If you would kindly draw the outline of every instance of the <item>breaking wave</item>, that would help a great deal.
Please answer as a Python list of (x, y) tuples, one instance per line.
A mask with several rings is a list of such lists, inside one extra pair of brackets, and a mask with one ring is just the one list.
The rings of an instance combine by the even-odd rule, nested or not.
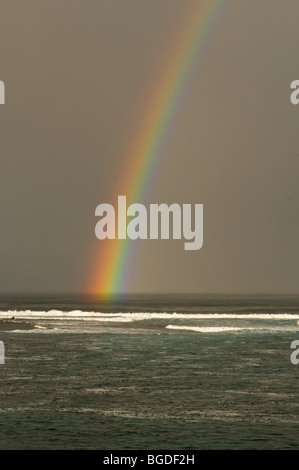
[(4, 320), (9, 319), (22, 319), (31, 320), (35, 319), (64, 320), (64, 319), (71, 320), (113, 322), (128, 322), (159, 319), (184, 320), (208, 320), (225, 319), (232, 320), (236, 319), (268, 320), (295, 320), (299, 321), (299, 314), (281, 313), (255, 313), (245, 314), (223, 313), (158, 313), (152, 312), (122, 313), (106, 313), (75, 310), (67, 312), (53, 309), (46, 311), (16, 310), (0, 311), (0, 319)]
[(252, 329), (254, 328), (249, 328), (243, 327), (245, 328), (239, 327), (205, 327), (185, 326), (170, 325), (166, 326), (167, 329), (182, 330), (188, 330), (201, 333), (219, 333), (228, 331), (232, 331), (247, 330)]

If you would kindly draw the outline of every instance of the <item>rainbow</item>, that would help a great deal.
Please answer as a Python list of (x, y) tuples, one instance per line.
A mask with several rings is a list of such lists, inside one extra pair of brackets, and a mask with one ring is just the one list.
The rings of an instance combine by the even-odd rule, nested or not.
[[(144, 108), (143, 117), (133, 138), (132, 143), (125, 158), (125, 170), (122, 175), (122, 182), (117, 188), (117, 195), (126, 195), (128, 205), (134, 202), (143, 202), (147, 197), (152, 183), (161, 163), (165, 160), (176, 123), (180, 116), (181, 108), (185, 101), (194, 75), (204, 55), (206, 44), (212, 28), (216, 24), (225, 0), (193, 0), (181, 27), (180, 34), (176, 34), (176, 38), (172, 51), (159, 76), (158, 82), (148, 97), (147, 104)], [(88, 291), (92, 294), (108, 300), (112, 300), (125, 291), (125, 286), (130, 278), (130, 263), (132, 259), (133, 243), (129, 238), (125, 240), (105, 240), (102, 244), (101, 252), (97, 255), (91, 281), (88, 286)]]

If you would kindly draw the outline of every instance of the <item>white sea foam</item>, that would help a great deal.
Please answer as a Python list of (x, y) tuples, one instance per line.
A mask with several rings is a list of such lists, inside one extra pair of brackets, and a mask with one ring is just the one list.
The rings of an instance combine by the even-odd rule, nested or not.
[(169, 325), (165, 327), (169, 329), (180, 330), (188, 330), (201, 333), (219, 333), (227, 331), (250, 330), (254, 328), (231, 327), (203, 327), (187, 326)]
[(299, 321), (299, 314), (281, 313), (253, 313), (245, 314), (223, 313), (173, 313), (141, 312), (134, 313), (128, 312), (111, 313), (93, 312), (77, 310), (66, 312), (59, 310), (40, 311), (24, 310), (9, 310), (7, 311), (0, 311), (0, 319), (11, 319), (13, 316), (15, 320), (22, 319), (31, 320), (35, 319), (48, 320), (60, 320), (70, 319), (75, 320), (112, 322), (113, 321), (126, 322), (159, 319), (165, 319), (204, 320), (227, 319), (232, 320), (236, 319), (269, 320), (295, 320)]

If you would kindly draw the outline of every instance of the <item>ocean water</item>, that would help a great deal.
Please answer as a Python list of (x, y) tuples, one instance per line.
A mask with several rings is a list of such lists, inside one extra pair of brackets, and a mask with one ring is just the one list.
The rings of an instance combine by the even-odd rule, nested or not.
[(299, 297), (293, 296), (198, 296), (130, 297), (113, 305), (66, 297), (56, 298), (0, 298), (0, 339), (5, 345), (5, 365), (0, 365), (0, 449), (134, 449), (152, 450), (215, 449), (299, 449), (299, 402), (298, 397), (299, 367), (291, 363), (291, 342), (299, 339)]

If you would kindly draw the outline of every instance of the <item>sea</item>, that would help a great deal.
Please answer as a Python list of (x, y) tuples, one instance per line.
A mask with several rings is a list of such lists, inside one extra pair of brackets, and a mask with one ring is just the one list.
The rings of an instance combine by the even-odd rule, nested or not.
[(291, 362), (291, 354), (295, 352), (293, 342), (299, 339), (299, 297), (294, 295), (282, 296), (187, 295), (162, 295), (158, 296), (131, 296), (112, 303), (70, 296), (17, 297), (7, 296), (0, 299), (0, 340), (5, 348), (5, 364), (0, 364), (0, 450), (86, 450), (215, 450), (219, 449), (240, 450), (299, 449), (299, 364)]

